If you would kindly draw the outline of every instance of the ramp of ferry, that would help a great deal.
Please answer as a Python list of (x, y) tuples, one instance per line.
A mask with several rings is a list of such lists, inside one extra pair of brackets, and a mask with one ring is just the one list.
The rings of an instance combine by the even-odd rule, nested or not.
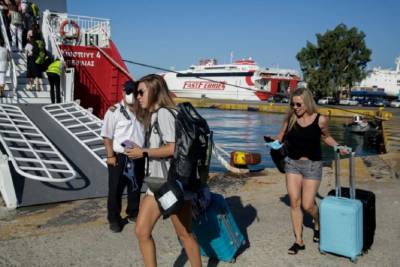
[[(107, 196), (108, 180), (107, 170), (104, 160), (105, 152), (100, 133), (101, 121), (76, 103), (50, 105), (32, 104), (16, 106), (28, 117), (34, 127), (38, 128), (38, 132), (43, 133), (50, 143), (58, 150), (75, 172), (73, 179), (64, 178), (66, 182), (59, 180), (60, 176), (53, 175), (54, 179), (44, 177), (37, 167), (16, 162), (9, 161), (9, 166), (18, 207), (88, 198)], [(21, 151), (21, 146), (14, 145), (19, 143), (17, 139), (12, 139), (13, 143), (7, 147), (5, 132), (11, 132), (3, 123), (0, 127), (2, 134), (1, 150), (3, 154), (8, 154), (9, 158), (20, 159), (25, 163), (31, 152)], [(15, 150), (20, 153), (19, 155), (10, 153)], [(25, 171), (26, 175), (21, 175), (21, 170)], [(39, 152), (46, 150), (42, 146)], [(27, 128), (25, 121), (23, 127)], [(14, 121), (20, 121), (14, 117)], [(43, 173), (48, 171), (44, 169)]]

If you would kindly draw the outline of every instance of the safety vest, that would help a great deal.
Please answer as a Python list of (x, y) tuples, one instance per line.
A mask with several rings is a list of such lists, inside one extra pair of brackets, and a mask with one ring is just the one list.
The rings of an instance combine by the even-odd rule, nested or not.
[(59, 60), (57, 60), (53, 62), (48, 66), (48, 68), (46, 72), (50, 73), (54, 73), (60, 75), (61, 75), (61, 61)]

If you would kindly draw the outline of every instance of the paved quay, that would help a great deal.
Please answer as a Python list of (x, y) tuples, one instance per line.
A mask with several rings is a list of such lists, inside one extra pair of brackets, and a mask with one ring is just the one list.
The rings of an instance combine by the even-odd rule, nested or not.
[[(267, 169), (262, 172), (245, 175), (215, 174), (210, 181), (212, 191), (222, 193), (226, 198), (240, 227), (248, 240), (248, 245), (238, 256), (235, 264), (217, 262), (203, 257), (203, 266), (332, 266), (400, 266), (400, 257), (398, 251), (400, 244), (400, 169), (399, 165), (400, 121), (398, 111), (394, 110), (395, 116), (389, 121), (384, 123), (387, 154), (356, 158), (356, 186), (360, 188), (373, 191), (376, 195), (376, 210), (377, 226), (374, 243), (370, 251), (359, 258), (356, 265), (345, 258), (328, 254), (320, 255), (317, 244), (312, 242), (312, 230), (309, 216), (304, 219), (304, 238), (307, 249), (294, 256), (288, 255), (287, 250), (293, 240), (284, 176), (274, 169)], [(127, 224), (120, 234), (111, 233), (106, 222), (106, 199), (100, 198), (26, 208), (9, 211), (0, 208), (0, 266), (143, 266), (132, 224)], [(159, 266), (190, 266), (180, 246), (169, 220), (159, 220), (153, 235), (156, 240)], [(321, 199), (334, 185), (334, 177), (331, 162), (327, 162), (324, 168), (324, 176), (319, 193)], [(347, 184), (347, 161), (342, 160), (342, 184)]]

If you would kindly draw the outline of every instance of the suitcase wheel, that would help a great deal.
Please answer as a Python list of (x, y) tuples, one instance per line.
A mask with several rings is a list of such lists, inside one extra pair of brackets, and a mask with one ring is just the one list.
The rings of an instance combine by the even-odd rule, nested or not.
[(357, 258), (355, 257), (356, 258), (351, 258), (350, 261), (355, 264), (356, 262), (357, 264)]
[(229, 263), (234, 264), (236, 261), (236, 259), (234, 258), (230, 260)]

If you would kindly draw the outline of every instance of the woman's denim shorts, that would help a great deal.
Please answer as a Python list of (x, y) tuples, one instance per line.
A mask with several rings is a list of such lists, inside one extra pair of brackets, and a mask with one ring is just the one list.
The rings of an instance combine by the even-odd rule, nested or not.
[(302, 160), (297, 160), (291, 159), (288, 157), (286, 157), (285, 162), (285, 172), (287, 173), (298, 174), (302, 175), (304, 179), (321, 180), (322, 176), (322, 165), (323, 167), (322, 161)]

